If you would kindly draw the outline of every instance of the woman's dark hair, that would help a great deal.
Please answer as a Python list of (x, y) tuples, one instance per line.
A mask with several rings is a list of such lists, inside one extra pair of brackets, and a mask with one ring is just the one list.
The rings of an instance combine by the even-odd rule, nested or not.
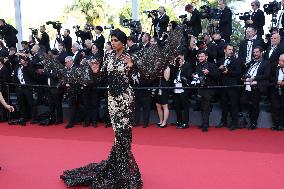
[(127, 37), (125, 33), (119, 29), (116, 29), (112, 31), (111, 36), (111, 37), (115, 37), (121, 42), (125, 45), (126, 45), (127, 41)]
[(175, 21), (170, 21), (170, 23), (172, 24), (172, 28), (174, 31), (177, 26), (179, 24)]

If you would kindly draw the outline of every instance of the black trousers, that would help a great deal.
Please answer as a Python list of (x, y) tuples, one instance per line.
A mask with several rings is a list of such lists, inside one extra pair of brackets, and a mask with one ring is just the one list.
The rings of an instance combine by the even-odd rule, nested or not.
[(222, 113), (221, 122), (223, 123), (227, 123), (227, 116), (229, 112), (231, 113), (232, 121), (232, 126), (237, 126), (238, 124), (238, 120), (239, 102), (239, 89), (231, 88), (225, 88), (220, 91), (221, 99), (221, 103)]
[(141, 112), (142, 110), (143, 119), (143, 123), (144, 125), (148, 125), (149, 124), (151, 107), (152, 99), (151, 95), (151, 91), (147, 90), (136, 90), (135, 93), (135, 115), (134, 113), (135, 124), (139, 124), (140, 122)]
[(84, 119), (86, 123), (95, 122), (99, 121), (98, 120), (98, 114), (99, 110), (98, 101), (98, 95), (97, 90), (96, 90), (91, 86), (84, 86), (82, 90), (82, 94), (83, 104), (85, 112), (85, 119)]
[(180, 93), (174, 93), (173, 97), (175, 110), (177, 119), (176, 121), (179, 123), (186, 124), (188, 124), (189, 120), (189, 97), (187, 92), (184, 92)]
[(282, 94), (283, 95), (279, 95), (277, 87), (273, 89), (271, 94), (272, 110), (272, 120), (274, 125), (280, 125), (278, 124), (284, 125), (284, 90), (283, 86), (281, 90)]
[(202, 127), (204, 128), (208, 128), (209, 126), (210, 107), (210, 102), (212, 98), (213, 94), (214, 96), (215, 91), (211, 89), (199, 89), (198, 92), (198, 94), (200, 102), (201, 107), (202, 123)]
[(62, 100), (63, 96), (63, 91), (62, 93), (61, 89), (51, 88), (48, 91), (48, 102), (50, 114), (50, 117), (58, 122), (62, 122), (63, 120)]
[(33, 90), (31, 87), (21, 86), (17, 86), (16, 89), (17, 100), (18, 100), (20, 112), (20, 117), (26, 120), (30, 118), (35, 119), (37, 115), (37, 110), (36, 106), (34, 102), (33, 95)]
[(80, 88), (76, 86), (77, 87), (73, 86), (69, 89), (68, 88), (69, 102), (69, 120), (68, 125), (73, 125), (77, 123), (79, 115), (84, 114), (84, 112), (80, 111), (80, 103), (82, 103), (82, 93)]
[(242, 111), (247, 110), (249, 111), (250, 119), (252, 124), (257, 124), (257, 122), (259, 115), (260, 110), (259, 105), (260, 100), (261, 96), (261, 93), (258, 88), (252, 88), (252, 90), (250, 91), (244, 91), (241, 96), (240, 100), (241, 106)]

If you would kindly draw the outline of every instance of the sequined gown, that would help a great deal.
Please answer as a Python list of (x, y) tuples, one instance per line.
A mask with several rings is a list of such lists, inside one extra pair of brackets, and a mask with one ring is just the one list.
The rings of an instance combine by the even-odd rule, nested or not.
[(92, 163), (82, 167), (71, 170), (65, 170), (60, 177), (68, 187), (75, 186), (87, 186), (93, 189), (138, 189), (142, 188), (142, 182), (140, 172), (137, 164), (131, 151), (133, 116), (134, 108), (133, 95), (133, 91), (130, 85), (130, 75), (135, 74), (133, 67), (130, 71), (126, 66), (126, 63), (119, 58), (115, 61), (115, 53), (112, 53), (105, 61), (101, 69), (101, 78), (106, 78), (109, 86), (108, 97), (108, 104), (111, 121), (115, 135), (115, 139), (111, 151), (107, 160), (104, 160), (99, 163)]

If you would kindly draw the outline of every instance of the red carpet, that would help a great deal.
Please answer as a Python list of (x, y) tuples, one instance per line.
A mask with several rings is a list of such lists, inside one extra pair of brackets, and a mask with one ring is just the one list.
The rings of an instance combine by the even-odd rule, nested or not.
[[(255, 131), (239, 130), (231, 132), (226, 129), (209, 129), (209, 133), (203, 133), (195, 127), (184, 130), (177, 130), (173, 127), (162, 129), (151, 127), (146, 129), (140, 128), (134, 128), (133, 151), (141, 170), (145, 189), (253, 189), (284, 189), (284, 132), (277, 132), (266, 129), (259, 129)], [(43, 127), (30, 125), (25, 127), (7, 125), (2, 123), (0, 127), (0, 165), (2, 169), (0, 173), (0, 189), (62, 189), (66, 188), (59, 178), (62, 170), (78, 167), (94, 161), (96, 162), (106, 158), (112, 144), (113, 136), (112, 129), (101, 126), (97, 128), (84, 128), (80, 126), (67, 130), (60, 126)]]

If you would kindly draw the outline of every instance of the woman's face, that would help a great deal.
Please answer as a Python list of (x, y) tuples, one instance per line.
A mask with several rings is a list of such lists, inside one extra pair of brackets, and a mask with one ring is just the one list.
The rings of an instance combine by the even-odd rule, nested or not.
[(95, 54), (98, 52), (98, 49), (95, 44), (94, 46), (93, 44), (92, 49), (92, 53)]
[(106, 48), (107, 52), (109, 50), (111, 50), (111, 45), (107, 44), (106, 43)]
[(124, 46), (122, 42), (118, 40), (118, 38), (114, 36), (112, 36), (111, 41), (112, 48), (116, 51), (117, 51), (121, 50)]

